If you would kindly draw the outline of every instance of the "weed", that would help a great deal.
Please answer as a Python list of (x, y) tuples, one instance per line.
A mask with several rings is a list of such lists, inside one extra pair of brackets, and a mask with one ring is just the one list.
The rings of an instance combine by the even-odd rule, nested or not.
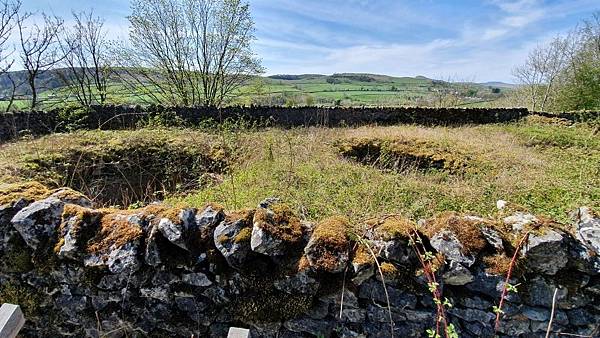
[(527, 231), (522, 237), (516, 247), (508, 268), (505, 281), (502, 290), (498, 306), (494, 306), (493, 311), (496, 315), (495, 324), (495, 331), (496, 333), (500, 325), (501, 315), (504, 313), (502, 309), (506, 297), (509, 292), (517, 292), (517, 288), (509, 283), (512, 273), (514, 267), (516, 263), (518, 255), (522, 247), (524, 246), (528, 239), (531, 231)]
[(444, 332), (444, 337), (449, 338), (457, 338), (458, 336), (452, 323), (448, 323), (446, 312), (446, 308), (450, 308), (453, 306), (447, 298), (442, 298), (442, 291), (436, 277), (437, 265), (432, 262), (438, 258), (434, 254), (427, 250), (420, 235), (415, 228), (409, 235), (410, 240), (410, 244), (418, 258), (422, 268), (423, 274), (426, 279), (429, 292), (432, 294), (434, 302), (436, 306), (435, 329), (428, 329), (427, 331), (428, 337), (435, 338), (441, 338), (440, 332)]

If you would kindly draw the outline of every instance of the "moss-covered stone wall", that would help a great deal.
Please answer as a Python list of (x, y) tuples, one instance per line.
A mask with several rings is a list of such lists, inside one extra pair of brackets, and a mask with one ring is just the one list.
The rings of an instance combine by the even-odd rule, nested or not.
[(551, 337), (561, 333), (597, 337), (600, 319), (600, 218), (585, 207), (575, 211), (572, 224), (560, 224), (501, 202), (497, 214), (486, 217), (448, 212), (431, 219), (415, 221), (394, 214), (358, 221), (337, 216), (314, 223), (305, 220), (279, 200), (268, 198), (255, 209), (233, 212), (211, 203), (200, 209), (153, 204), (137, 210), (93, 209), (88, 198), (68, 189), (50, 190), (36, 184), (0, 186), (0, 301), (21, 304), (28, 320), (22, 334), (26, 337), (167, 337), (225, 337), (229, 326), (247, 327), (255, 337), (418, 337), (434, 334), (439, 322), (441, 338), (446, 336), (446, 328), (462, 337), (545, 337), (550, 324)]

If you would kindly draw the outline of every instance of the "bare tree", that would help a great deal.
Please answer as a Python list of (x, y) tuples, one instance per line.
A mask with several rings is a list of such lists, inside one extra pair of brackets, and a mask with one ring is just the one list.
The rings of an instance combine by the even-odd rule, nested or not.
[(59, 75), (61, 79), (71, 90), (77, 101), (81, 106), (88, 107), (94, 104), (104, 105), (106, 103), (108, 82), (112, 69), (110, 60), (106, 50), (108, 46), (105, 37), (104, 20), (94, 16), (93, 11), (86, 13), (73, 13), (75, 23), (72, 29), (66, 31), (64, 42), (61, 44), (65, 68)]
[(31, 93), (31, 109), (37, 108), (38, 102), (38, 80), (39, 76), (56, 65), (64, 59), (65, 55), (60, 47), (59, 36), (63, 29), (63, 20), (55, 16), (42, 15), (44, 23), (41, 27), (35, 23), (30, 27), (25, 26), (25, 19), (32, 16), (26, 13), (24, 16), (20, 16), (17, 22), (19, 32), (22, 64), (27, 73), (27, 80)]
[(144, 96), (155, 102), (189, 106), (219, 106), (235, 95), (237, 89), (254, 75), (263, 71), (260, 62), (251, 50), (251, 43), (254, 39), (254, 24), (251, 17), (249, 5), (239, 0), (132, 0), (132, 14), (129, 18), (131, 48), (121, 50), (121, 59), (127, 61), (120, 70), (121, 79), (135, 90), (140, 87), (144, 89)]
[(441, 80), (432, 80), (430, 90), (432, 94), (433, 101), (433, 105), (439, 108), (452, 107), (460, 105), (463, 97), (467, 95), (470, 88), (472, 88), (473, 79), (460, 79), (456, 76), (449, 76), (443, 77), (439, 76), (435, 77)]
[(548, 45), (539, 45), (529, 53), (527, 60), (523, 65), (517, 67), (513, 70), (513, 74), (522, 85), (525, 85), (529, 93), (530, 106), (532, 110), (544, 110), (547, 106), (549, 100), (553, 92), (556, 88), (556, 83), (560, 75), (568, 65), (570, 59), (568, 51), (570, 50), (572, 38), (557, 36)]
[(8, 72), (14, 63), (14, 59), (11, 56), (15, 50), (7, 46), (8, 41), (19, 19), (18, 14), (22, 5), (20, 0), (14, 1), (1, 0), (0, 3), (0, 76), (6, 76), (12, 84), (12, 89), (9, 95), (9, 102), (6, 108), (6, 112), (10, 110), (13, 102), (17, 86), (13, 79)]

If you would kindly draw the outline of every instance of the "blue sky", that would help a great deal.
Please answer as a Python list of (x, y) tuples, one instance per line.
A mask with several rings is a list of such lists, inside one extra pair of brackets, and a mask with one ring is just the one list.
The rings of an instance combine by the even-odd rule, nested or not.
[[(249, 0), (256, 25), (255, 51), (262, 59), (268, 74), (332, 73), (341, 72), (364, 72), (403, 76), (421, 75), (438, 78), (453, 78), (458, 80), (514, 82), (510, 70), (523, 61), (529, 50), (538, 44), (568, 30), (600, 8), (600, 0), (491, 0), (471, 1), (423, 0)], [(126, 37), (129, 5), (127, 0), (24, 0), (25, 9), (32, 11), (47, 11), (67, 18), (72, 10), (94, 9), (96, 13), (106, 18), (110, 38)]]

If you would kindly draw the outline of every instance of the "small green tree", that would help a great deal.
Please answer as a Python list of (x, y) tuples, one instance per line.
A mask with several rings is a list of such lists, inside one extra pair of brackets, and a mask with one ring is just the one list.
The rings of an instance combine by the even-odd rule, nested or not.
[(573, 78), (562, 87), (558, 95), (556, 107), (559, 110), (589, 110), (600, 109), (600, 68), (591, 64), (581, 64), (574, 72)]

